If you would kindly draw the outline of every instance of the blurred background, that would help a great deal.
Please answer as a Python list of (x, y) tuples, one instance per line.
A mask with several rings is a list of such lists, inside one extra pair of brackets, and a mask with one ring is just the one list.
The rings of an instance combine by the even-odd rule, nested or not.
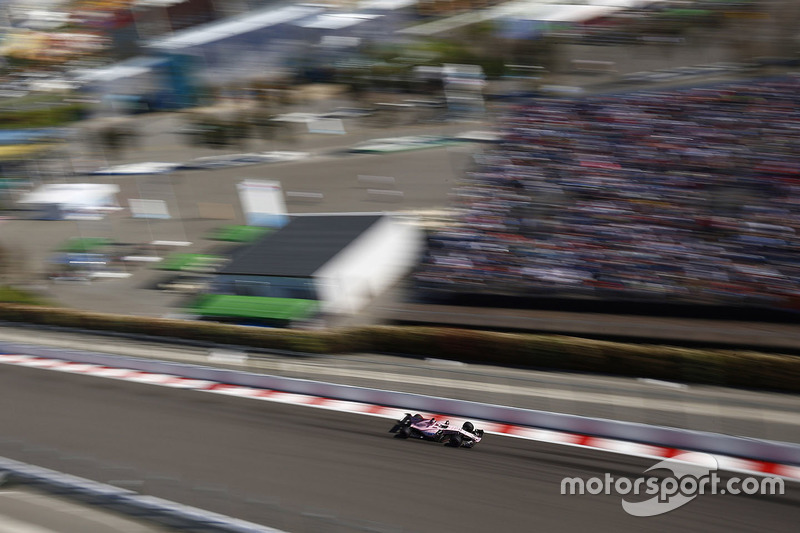
[[(783, 371), (800, 351), (796, 322), (800, 298), (800, 3), (788, 0), (349, 0), (307, 3), (251, 0), (0, 0), (0, 301), (155, 318), (174, 318), (311, 331), (386, 324), (449, 326), (462, 329), (387, 333), (380, 353), (312, 354), (231, 351), (59, 332), (37, 326), (0, 324), (3, 353), (21, 353), (34, 336), (41, 350), (84, 350), (201, 364), (294, 378), (792, 443), (800, 439), (796, 372)], [(534, 508), (543, 530), (642, 528), (617, 516), (619, 500), (583, 500), (578, 514), (550, 489), (565, 475), (612, 469), (639, 476), (647, 461), (518, 439), (496, 439), (473, 455), (421, 456), (384, 436), (383, 420), (262, 402), (246, 409), (236, 398), (185, 398), (182, 391), (139, 392), (134, 383), (86, 387), (82, 377), (44, 378), (36, 370), (4, 366), (2, 390), (15, 409), (5, 410), (1, 455), (295, 531), (441, 531), (455, 510), (467, 532), (509, 522), (509, 530), (528, 530)], [(670, 515), (653, 527), (690, 530), (713, 520), (716, 528), (786, 529), (793, 499), (704, 499), (698, 515)], [(459, 473), (475, 472), (480, 491), (418, 483), (438, 463)], [(489, 350), (493, 338), (465, 329), (571, 335)], [(747, 355), (681, 351), (683, 347), (754, 349), (788, 356)], [(643, 352), (588, 343), (580, 338), (661, 344)], [(394, 508), (409, 500), (432, 519), (423, 525)], [(306, 342), (306, 333), (290, 331), (291, 347)], [(752, 379), (757, 390), (723, 388)], [(393, 338), (412, 351), (394, 355)]]
[[(667, 1), (633, 0), (484, 2), (385, 0), (315, 4), (216, 0), (3, 2), (0, 82), (3, 282), (8, 297), (111, 312), (220, 319), (264, 325), (332, 325), (409, 319), (408, 305), (429, 304), (528, 309), (617, 310), (680, 315), (696, 310), (747, 317), (755, 308), (791, 317), (798, 307), (796, 106), (799, 5), (789, 1)], [(294, 305), (288, 300), (308, 300), (294, 319), (204, 314), (204, 305), (223, 296), (245, 298), (235, 305)], [(323, 249), (322, 219), (297, 230), (299, 215), (380, 214), (380, 229), (335, 216), (339, 245)], [(367, 227), (395, 243), (398, 253), (383, 268), (367, 268), (369, 251), (342, 252), (350, 241), (369, 242)], [(285, 264), (260, 268), (231, 264), (232, 254), (248, 249), (251, 255), (278, 245)], [(293, 230), (310, 240), (304, 247), (290, 241)], [(308, 274), (316, 280), (310, 285), (295, 281)]]

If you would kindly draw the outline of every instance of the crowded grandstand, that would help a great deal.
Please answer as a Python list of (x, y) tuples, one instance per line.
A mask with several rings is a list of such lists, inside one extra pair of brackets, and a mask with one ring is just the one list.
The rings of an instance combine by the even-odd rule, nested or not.
[(475, 157), (476, 164), (457, 193), (458, 223), (431, 236), (429, 251), (414, 279), (421, 288), (448, 293), (473, 293), (525, 296), (584, 296), (608, 299), (800, 309), (800, 265), (798, 261), (800, 213), (800, 76), (785, 77), (680, 90), (651, 91), (580, 98), (541, 98), (512, 108), (503, 119), (503, 141), (496, 148)]

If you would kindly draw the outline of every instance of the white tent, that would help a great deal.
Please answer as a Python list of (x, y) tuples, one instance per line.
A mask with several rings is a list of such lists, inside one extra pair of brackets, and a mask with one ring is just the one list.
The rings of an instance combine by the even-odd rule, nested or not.
[(106, 211), (120, 209), (116, 197), (120, 189), (118, 185), (108, 184), (82, 183), (83, 184), (64, 183), (43, 185), (21, 197), (17, 202), (24, 207), (30, 208), (35, 218), (51, 220), (58, 220), (70, 218), (83, 218), (87, 216), (99, 216)]

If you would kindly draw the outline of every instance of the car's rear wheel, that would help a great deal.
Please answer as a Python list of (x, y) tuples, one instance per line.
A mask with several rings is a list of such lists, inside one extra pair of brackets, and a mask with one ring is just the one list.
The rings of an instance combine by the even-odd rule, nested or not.
[(409, 438), (409, 437), (411, 433), (411, 428), (408, 426), (402, 426), (395, 435), (395, 438), (405, 439)]

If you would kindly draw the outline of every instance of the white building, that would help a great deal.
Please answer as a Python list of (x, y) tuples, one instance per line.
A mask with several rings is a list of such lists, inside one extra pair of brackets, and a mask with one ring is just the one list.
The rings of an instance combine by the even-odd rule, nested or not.
[(271, 298), (317, 300), (321, 313), (330, 315), (358, 313), (374, 298), (402, 278), (418, 263), (424, 244), (424, 235), (418, 226), (389, 215), (330, 215), (292, 216), (286, 226), (265, 236), (234, 255), (230, 263), (219, 272), (214, 281), (212, 293)]

